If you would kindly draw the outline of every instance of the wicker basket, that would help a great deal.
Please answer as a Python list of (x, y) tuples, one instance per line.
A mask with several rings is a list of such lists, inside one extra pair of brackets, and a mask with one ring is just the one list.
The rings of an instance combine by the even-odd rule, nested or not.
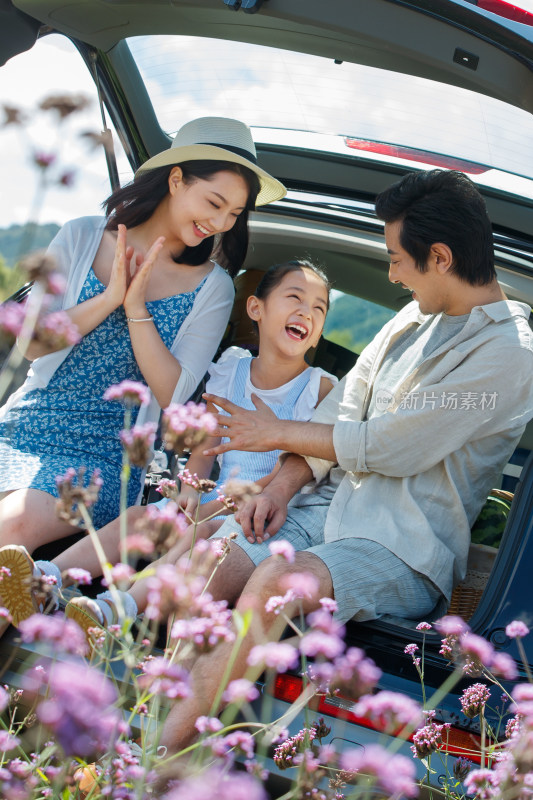
[(497, 552), (496, 548), (480, 544), (470, 544), (466, 575), (464, 580), (456, 586), (452, 594), (450, 605), (447, 613), (460, 616), (466, 621), (470, 619), (478, 605), (488, 580)]

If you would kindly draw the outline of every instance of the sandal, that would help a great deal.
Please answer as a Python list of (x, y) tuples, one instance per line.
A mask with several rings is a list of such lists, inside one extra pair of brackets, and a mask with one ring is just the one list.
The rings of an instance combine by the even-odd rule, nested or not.
[[(106, 633), (109, 626), (119, 624), (125, 620), (120, 619), (118, 610), (113, 599), (109, 596), (109, 592), (105, 592), (94, 599), (83, 596), (70, 600), (65, 607), (65, 615), (74, 620), (84, 632), (89, 645), (94, 645), (94, 635), (89, 631), (97, 627)], [(137, 608), (133, 598), (123, 592), (119, 592), (125, 607), (125, 611), (132, 621), (137, 617)]]
[(0, 548), (0, 595), (2, 604), (6, 607), (10, 614), (12, 624), (18, 628), (20, 623), (32, 615), (44, 610), (47, 605), (47, 599), (42, 594), (38, 597), (33, 587), (34, 569), (34, 562), (25, 547), (17, 545), (8, 545)]

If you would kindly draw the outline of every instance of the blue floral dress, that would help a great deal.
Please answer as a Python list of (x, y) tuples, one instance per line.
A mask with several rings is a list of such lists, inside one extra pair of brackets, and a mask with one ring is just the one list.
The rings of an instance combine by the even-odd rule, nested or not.
[[(6, 415), (0, 425), (0, 491), (28, 488), (39, 489), (57, 497), (56, 476), (64, 474), (68, 468), (85, 467), (86, 482), (97, 467), (104, 482), (99, 497), (92, 511), (94, 526), (100, 528), (119, 515), (120, 479), (122, 452), (119, 434), (124, 426), (124, 407), (120, 402), (103, 400), (103, 394), (109, 386), (126, 379), (146, 383), (133, 355), (124, 309), (120, 306), (74, 347), (50, 379), (47, 387), (30, 391)], [(193, 291), (145, 303), (163, 341), (169, 349), (181, 325), (191, 310), (203, 282)], [(90, 268), (78, 301), (80, 303), (102, 292), (105, 288)], [(133, 467), (128, 488), (128, 505), (134, 504), (139, 493), (142, 469)], [(132, 419), (133, 425), (139, 409), (133, 408)]]

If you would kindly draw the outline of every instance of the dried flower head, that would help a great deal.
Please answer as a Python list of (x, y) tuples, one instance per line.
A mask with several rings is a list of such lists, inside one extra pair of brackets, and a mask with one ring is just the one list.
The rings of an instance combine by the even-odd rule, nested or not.
[(253, 482), (241, 480), (234, 478), (229, 478), (223, 486), (223, 493), (226, 498), (230, 499), (234, 505), (238, 507), (252, 498), (261, 492), (261, 487), (257, 484)]
[(96, 503), (103, 482), (98, 469), (94, 470), (88, 485), (84, 486), (85, 467), (80, 467), (78, 471), (70, 467), (64, 475), (56, 477), (56, 484), (59, 494), (59, 498), (56, 504), (56, 512), (59, 518), (77, 526), (85, 524), (79, 508), (81, 504), (87, 509)]
[(212, 492), (216, 487), (216, 482), (203, 478), (199, 478), (196, 473), (192, 474), (188, 469), (184, 469), (178, 476), (182, 483), (191, 486), (194, 490), (200, 494), (204, 493), (206, 494)]
[(153, 544), (154, 552), (164, 555), (183, 536), (187, 529), (188, 523), (184, 515), (179, 511), (177, 505), (171, 501), (162, 507), (152, 504), (147, 505), (144, 515), (135, 523), (136, 530), (144, 535)]
[(206, 411), (206, 405), (202, 403), (198, 404), (189, 402), (184, 405), (172, 404), (163, 412), (162, 421), (162, 435), (166, 447), (177, 453), (196, 447), (215, 431), (217, 426), (217, 421), (214, 415)]
[(6, 127), (10, 125), (21, 125), (24, 123), (25, 119), (23, 112), (18, 108), (4, 103), (2, 107), (4, 113), (4, 117), (3, 126)]
[(82, 137), (86, 139), (93, 150), (94, 150), (102, 146), (106, 152), (113, 153), (113, 140), (111, 131), (107, 130), (102, 132), (92, 131), (86, 131), (81, 134)]
[(130, 462), (134, 465), (142, 468), (145, 467), (151, 457), (153, 445), (155, 441), (157, 427), (156, 423), (148, 422), (142, 425), (135, 425), (130, 429), (121, 431), (119, 436)]
[(177, 501), (179, 494), (179, 488), (176, 481), (164, 478), (160, 480), (156, 490), (159, 493), (164, 497), (173, 501)]
[(61, 120), (66, 118), (74, 113), (83, 111), (90, 105), (90, 101), (85, 95), (79, 94), (66, 94), (62, 95), (51, 95), (46, 98), (39, 104), (39, 108), (44, 111), (52, 111), (56, 112)]

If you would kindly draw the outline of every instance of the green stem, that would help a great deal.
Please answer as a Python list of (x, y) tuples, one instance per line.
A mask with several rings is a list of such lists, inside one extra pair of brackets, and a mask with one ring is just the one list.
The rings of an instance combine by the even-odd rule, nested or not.
[[(123, 448), (123, 457), (120, 478), (120, 557), (122, 563), (128, 564), (128, 557), (126, 540), (127, 536), (127, 490), (131, 471), (128, 454), (126, 448)], [(126, 406), (124, 422), (124, 430), (129, 431), (131, 427), (131, 408)]]

